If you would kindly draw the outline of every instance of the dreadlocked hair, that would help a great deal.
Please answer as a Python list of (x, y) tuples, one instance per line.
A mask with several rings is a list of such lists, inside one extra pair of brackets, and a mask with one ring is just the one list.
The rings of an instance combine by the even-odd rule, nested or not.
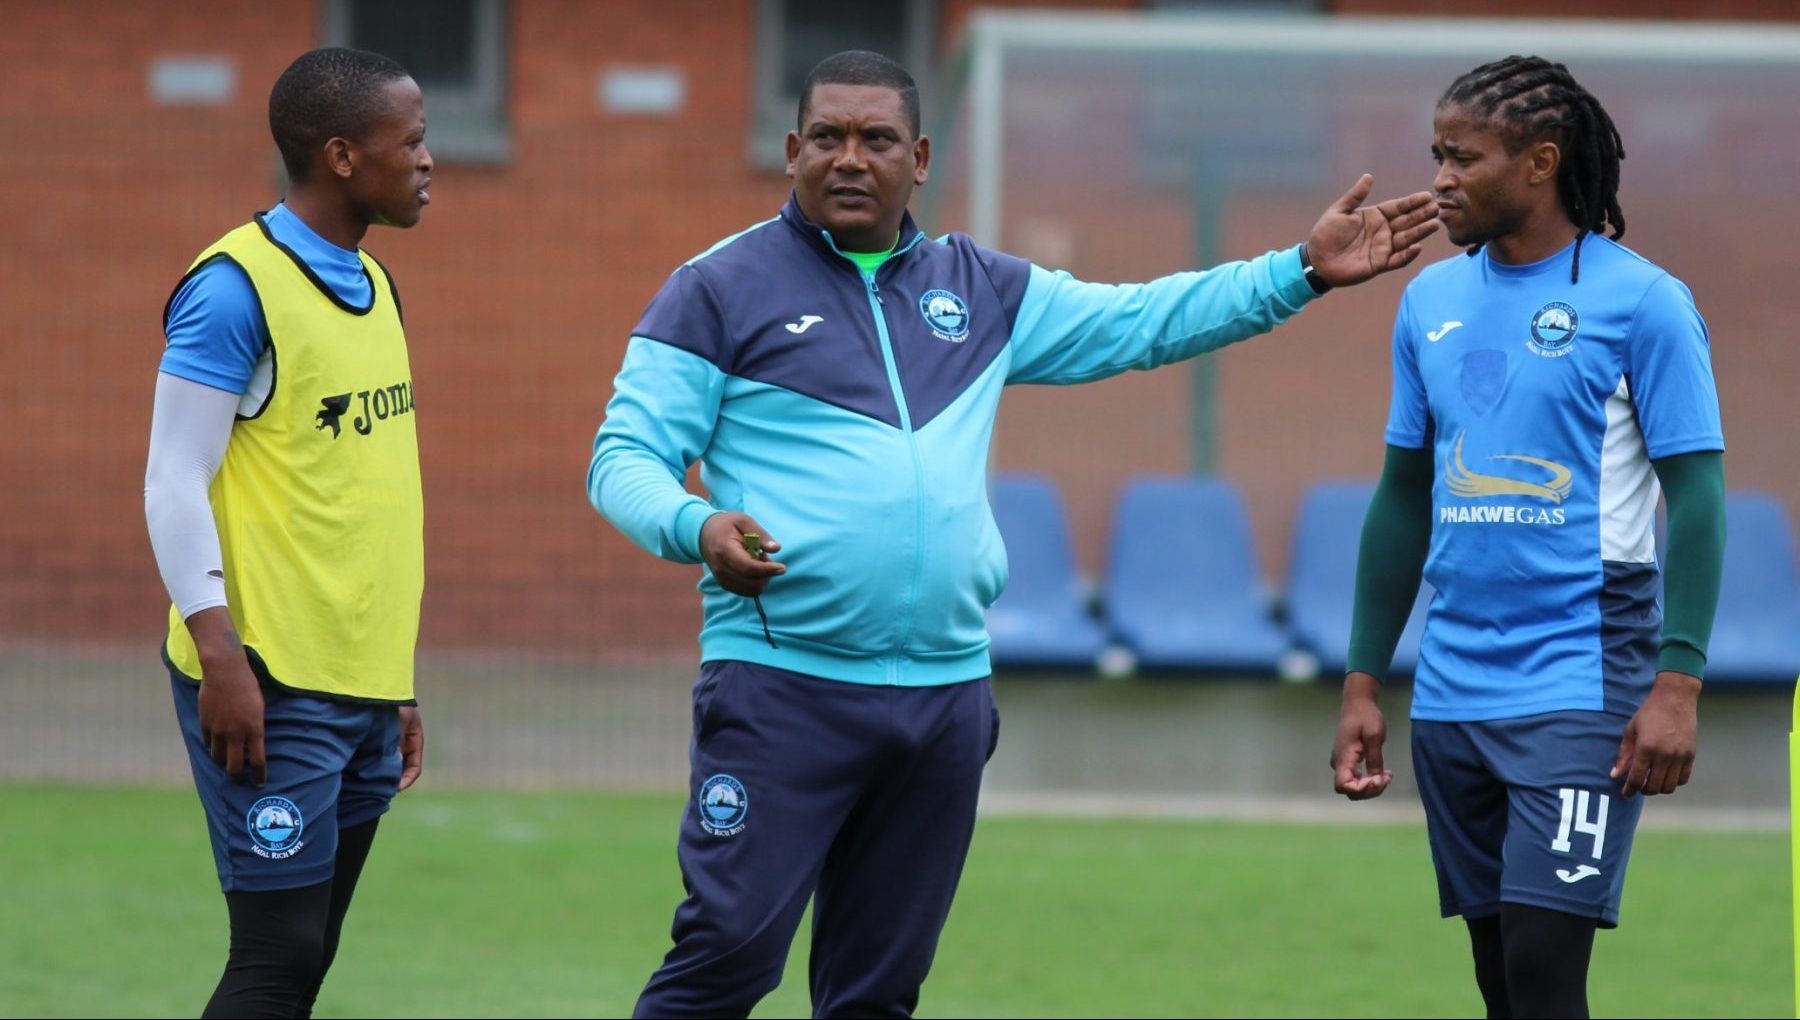
[[(1513, 154), (1534, 141), (1555, 141), (1561, 152), (1557, 188), (1564, 209), (1578, 229), (1570, 282), (1578, 282), (1581, 243), (1589, 233), (1605, 231), (1610, 225), (1610, 237), (1623, 237), (1626, 223), (1617, 199), (1621, 160), (1626, 156), (1615, 124), (1597, 99), (1576, 82), (1565, 65), (1540, 58), (1515, 55), (1477, 67), (1452, 83), (1439, 100), (1438, 106), (1455, 105), (1479, 113), (1494, 123)], [(1468, 250), (1471, 256), (1481, 250), (1479, 245)]]

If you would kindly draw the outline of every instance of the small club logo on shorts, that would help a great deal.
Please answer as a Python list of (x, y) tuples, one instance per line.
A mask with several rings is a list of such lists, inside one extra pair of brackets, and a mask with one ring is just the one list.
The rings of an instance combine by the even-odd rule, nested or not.
[(967, 338), (970, 326), (970, 314), (966, 304), (956, 295), (948, 290), (934, 289), (926, 291), (921, 297), (919, 304), (921, 314), (932, 328), (934, 337), (953, 343), (963, 343)]
[(1531, 342), (1534, 352), (1546, 357), (1560, 357), (1569, 353), (1579, 325), (1578, 312), (1569, 304), (1553, 301), (1542, 307), (1533, 317), (1530, 324)]
[(302, 849), (303, 816), (296, 804), (285, 797), (269, 796), (256, 801), (247, 812), (247, 827), (254, 852), (263, 857), (277, 860), (291, 857)]
[(747, 794), (743, 785), (732, 776), (721, 774), (708, 779), (701, 785), (697, 803), (699, 820), (703, 829), (714, 836), (732, 836), (742, 831), (749, 807)]

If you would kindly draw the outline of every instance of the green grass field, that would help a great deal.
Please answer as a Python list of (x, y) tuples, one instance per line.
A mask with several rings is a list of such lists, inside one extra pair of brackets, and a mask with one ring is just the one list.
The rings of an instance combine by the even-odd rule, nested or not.
[[(1423, 832), (1416, 828), (986, 817), (919, 1012), (938, 1016), (1479, 1016), (1461, 923), (1439, 920)], [(384, 825), (335, 967), (318, 1004), (319, 1016), (627, 1015), (642, 981), (660, 958), (680, 886), (672, 855), (679, 796), (421, 791), (404, 796)], [(0, 1014), (56, 1016), (196, 1015), (224, 960), (225, 923), (197, 803), (191, 791), (0, 787)], [(1792, 1016), (1787, 838), (1776, 834), (1646, 832), (1638, 838), (1621, 930), (1599, 936), (1591, 998), (1596, 1016)], [(788, 978), (757, 1015), (806, 1016), (804, 940), (790, 958)]]

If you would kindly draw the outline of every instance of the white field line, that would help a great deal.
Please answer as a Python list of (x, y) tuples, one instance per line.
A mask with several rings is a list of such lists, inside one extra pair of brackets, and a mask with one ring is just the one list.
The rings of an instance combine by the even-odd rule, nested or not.
[[(1259, 797), (1216, 795), (1085, 792), (983, 792), (980, 809), (985, 814), (1003, 816), (1049, 816), (1140, 819), (1204, 819), (1350, 825), (1423, 823), (1422, 805), (1409, 796), (1358, 803), (1327, 797)], [(1785, 832), (1790, 829), (1788, 810), (1777, 808), (1713, 808), (1680, 806), (1677, 797), (1650, 803), (1644, 813), (1640, 827), (1651, 830)]]

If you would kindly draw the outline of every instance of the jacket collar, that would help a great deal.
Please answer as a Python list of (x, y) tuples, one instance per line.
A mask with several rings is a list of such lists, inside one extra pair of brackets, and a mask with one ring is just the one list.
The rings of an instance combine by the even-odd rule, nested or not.
[[(843, 260), (845, 256), (830, 237), (829, 231), (811, 220), (802, 212), (795, 194), (791, 190), (789, 199), (781, 210), (780, 217), (789, 226), (795, 230), (822, 255), (835, 260)], [(910, 248), (921, 233), (908, 210), (903, 215), (894, 257), (898, 256)]]

